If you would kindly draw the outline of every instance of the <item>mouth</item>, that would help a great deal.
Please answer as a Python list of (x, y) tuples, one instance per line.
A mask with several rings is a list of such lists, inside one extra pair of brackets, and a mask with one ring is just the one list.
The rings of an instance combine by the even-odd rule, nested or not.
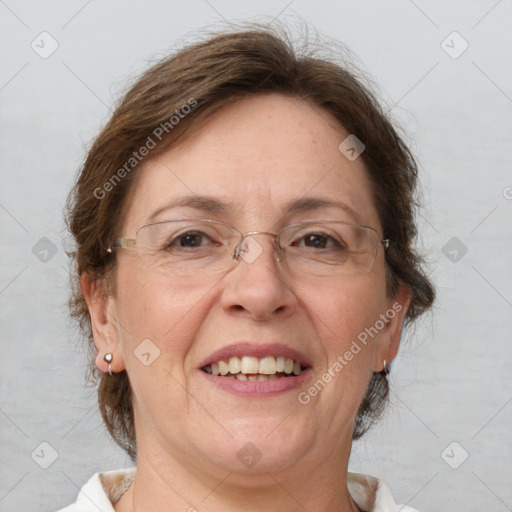
[(300, 387), (311, 372), (311, 365), (305, 356), (298, 351), (282, 344), (267, 344), (243, 342), (228, 346), (216, 351), (200, 364), (198, 368), (202, 374), (212, 383), (224, 390), (245, 397), (251, 396), (255, 397), (272, 396)]
[(241, 381), (266, 381), (292, 377), (300, 375), (306, 368), (299, 362), (293, 359), (282, 356), (267, 356), (260, 358), (252, 356), (235, 357), (224, 360), (219, 360), (201, 368), (205, 372), (212, 375), (230, 378), (234, 378)]

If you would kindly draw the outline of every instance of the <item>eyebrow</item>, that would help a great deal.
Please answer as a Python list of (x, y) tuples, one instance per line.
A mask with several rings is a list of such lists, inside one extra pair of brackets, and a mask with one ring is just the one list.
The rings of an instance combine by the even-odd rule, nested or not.
[(224, 213), (232, 208), (231, 204), (222, 201), (214, 197), (195, 195), (188, 196), (185, 196), (175, 199), (159, 208), (152, 213), (148, 220), (152, 221), (160, 214), (165, 211), (180, 207), (187, 207), (210, 213)]
[[(233, 205), (223, 201), (215, 197), (202, 195), (190, 195), (178, 198), (164, 205), (153, 212), (149, 218), (149, 222), (153, 222), (157, 216), (166, 211), (180, 207), (187, 207), (208, 213), (215, 213), (213, 214), (225, 213), (233, 209)], [(315, 211), (323, 208), (332, 207), (340, 208), (350, 215), (356, 222), (361, 223), (361, 217), (349, 206), (345, 202), (340, 201), (315, 197), (305, 197), (293, 200), (286, 204), (284, 210), (285, 215)]]
[(359, 223), (361, 223), (362, 219), (358, 213), (344, 202), (340, 201), (315, 197), (305, 197), (289, 202), (285, 208), (285, 214), (289, 214), (307, 212), (329, 207), (336, 207), (341, 209), (350, 215), (353, 219)]

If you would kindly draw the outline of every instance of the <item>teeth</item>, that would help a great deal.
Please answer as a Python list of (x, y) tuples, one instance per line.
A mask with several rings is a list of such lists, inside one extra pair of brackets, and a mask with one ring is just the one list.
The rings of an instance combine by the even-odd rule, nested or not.
[(249, 356), (243, 356), (241, 360), (241, 372), (245, 374), (257, 374), (259, 371), (259, 363), (258, 358)]
[(260, 359), (259, 364), (259, 373), (265, 375), (271, 375), (276, 373), (276, 361), (274, 357), (270, 356)]
[(207, 373), (217, 376), (219, 375), (236, 378), (243, 381), (265, 381), (293, 375), (298, 376), (303, 370), (301, 364), (290, 358), (269, 356), (264, 357), (260, 359), (252, 356), (244, 356), (242, 357), (232, 357), (227, 361), (221, 360), (212, 364), (202, 369)]
[(220, 375), (224, 376), (228, 374), (229, 372), (229, 366), (226, 362), (222, 361), (219, 361), (219, 369)]
[(286, 374), (291, 374), (293, 371), (294, 363), (293, 359), (287, 358), (285, 362), (285, 366), (284, 371)]
[(240, 369), (241, 363), (239, 358), (237, 357), (231, 357), (229, 361), (229, 373), (233, 374), (237, 374), (240, 373)]

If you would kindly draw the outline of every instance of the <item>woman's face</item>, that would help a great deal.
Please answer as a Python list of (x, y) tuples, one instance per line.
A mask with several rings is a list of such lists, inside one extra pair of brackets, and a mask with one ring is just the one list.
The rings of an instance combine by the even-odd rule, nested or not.
[[(107, 370), (101, 357), (107, 352), (114, 353), (113, 372), (127, 370), (132, 387), (139, 452), (170, 460), (204, 471), (220, 467), (236, 473), (275, 472), (296, 467), (310, 472), (316, 464), (342, 460), (349, 451), (354, 419), (373, 372), (383, 370), (383, 360), (392, 361), (398, 348), (401, 322), (407, 306), (406, 293), (387, 298), (383, 246), (379, 246), (375, 264), (368, 274), (350, 277), (297, 274), (276, 258), (271, 237), (256, 234), (253, 257), (241, 258), (231, 270), (218, 275), (173, 276), (147, 265), (131, 249), (116, 251), (115, 292), (105, 303), (105, 316), (91, 306), (100, 369)], [(183, 217), (208, 218), (229, 224), (241, 231), (277, 231), (288, 224), (313, 220), (338, 220), (372, 226), (384, 238), (362, 159), (348, 160), (337, 148), (347, 135), (326, 112), (299, 99), (271, 94), (235, 102), (217, 112), (183, 143), (145, 164), (137, 173), (120, 236), (134, 238), (137, 229), (148, 223)], [(298, 360), (308, 369), (298, 376), (253, 382), (208, 374), (204, 369), (212, 362), (238, 356), (265, 357), (287, 357)], [(152, 217), (156, 210), (187, 197), (191, 204), (171, 207)], [(301, 201), (303, 208), (289, 209), (289, 205)], [(304, 199), (320, 200), (306, 208)]]

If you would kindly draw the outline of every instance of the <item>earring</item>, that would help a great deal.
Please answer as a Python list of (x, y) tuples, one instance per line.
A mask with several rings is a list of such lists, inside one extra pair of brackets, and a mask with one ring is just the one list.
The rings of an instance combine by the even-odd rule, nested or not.
[(113, 357), (112, 353), (108, 353), (104, 355), (103, 360), (108, 363), (108, 372), (111, 377), (113, 375), (112, 370), (112, 364)]
[(383, 371), (385, 375), (388, 375), (390, 372), (390, 370), (385, 359), (383, 361)]

